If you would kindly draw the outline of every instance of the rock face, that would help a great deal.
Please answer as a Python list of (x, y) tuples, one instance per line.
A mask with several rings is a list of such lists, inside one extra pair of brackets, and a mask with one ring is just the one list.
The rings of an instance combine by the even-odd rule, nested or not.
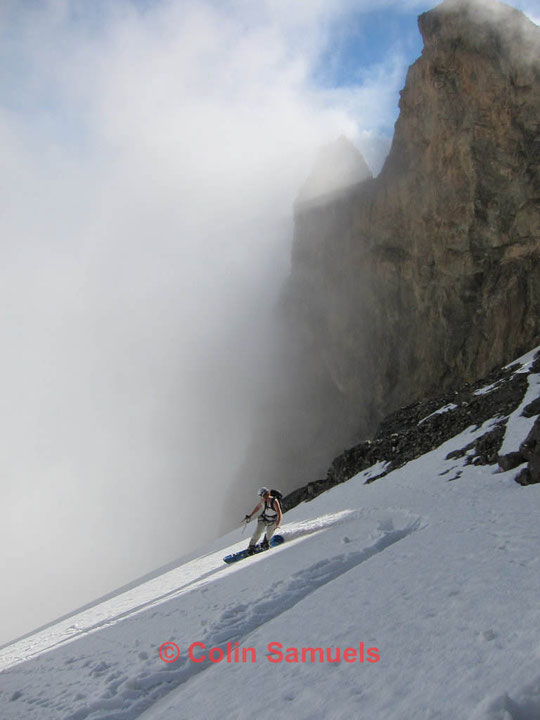
[(539, 342), (540, 331), (540, 29), (518, 11), (495, 1), (476, 6), (457, 0), (448, 0), (418, 18), (425, 46), (421, 57), (410, 67), (400, 101), (400, 112), (391, 149), (381, 175), (314, 203), (297, 204), (291, 273), (280, 306), (285, 338), (280, 386), (256, 436), (247, 468), (258, 468), (257, 477), (287, 490), (320, 476), (331, 458), (347, 446), (371, 436), (381, 418), (400, 407), (482, 377)]

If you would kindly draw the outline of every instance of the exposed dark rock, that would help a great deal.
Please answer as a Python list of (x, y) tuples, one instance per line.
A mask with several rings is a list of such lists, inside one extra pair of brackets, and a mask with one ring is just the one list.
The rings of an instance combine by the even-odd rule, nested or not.
[(530, 476), (529, 469), (527, 468), (523, 468), (518, 474), (515, 479), (517, 483), (523, 486), (531, 484), (530, 480)]
[(517, 467), (525, 462), (523, 455), (518, 451), (512, 452), (502, 456), (499, 456), (498, 461), (500, 467), (503, 471), (507, 471)]
[(538, 398), (532, 402), (523, 409), (522, 415), (526, 417), (533, 417), (540, 414), (540, 398)]
[(505, 422), (501, 422), (492, 430), (488, 432), (462, 449), (451, 453), (446, 457), (451, 458), (455, 458), (467, 456), (467, 464), (484, 465), (491, 465), (496, 463), (499, 459), (498, 452), (504, 438), (506, 427)]
[(531, 431), (526, 439), (520, 447), (520, 453), (528, 463), (528, 467), (522, 470), (520, 474), (516, 477), (516, 481), (523, 485), (526, 485), (540, 482), (540, 417), (538, 417)]

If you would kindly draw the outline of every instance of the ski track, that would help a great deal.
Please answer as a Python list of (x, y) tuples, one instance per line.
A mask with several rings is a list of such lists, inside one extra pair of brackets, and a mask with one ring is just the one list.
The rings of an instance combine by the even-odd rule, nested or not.
[(228, 642), (239, 641), (252, 631), (288, 610), (316, 590), (369, 559), (421, 527), (420, 519), (402, 530), (395, 530), (388, 532), (372, 545), (360, 551), (335, 556), (316, 563), (294, 574), (286, 581), (280, 580), (273, 585), (269, 595), (246, 605), (238, 604), (224, 613), (211, 632), (212, 645), (224, 645)]
[[(14, 693), (10, 701), (26, 701), (25, 717), (31, 717), (35, 709), (38, 718), (63, 718), (67, 720), (134, 720), (160, 700), (196, 675), (215, 665), (208, 661), (196, 665), (183, 655), (173, 664), (155, 663), (151, 657), (152, 665), (146, 670), (130, 677), (125, 670), (105, 661), (91, 663), (85, 656), (69, 660), (65, 663), (81, 662), (80, 672), (91, 675), (96, 682), (102, 683), (99, 697), (95, 697), (82, 707), (63, 715), (71, 707), (66, 696), (65, 708), (58, 697), (55, 702), (25, 697), (24, 691)], [(232, 604), (208, 628), (200, 640), (208, 647), (226, 647), (227, 643), (238, 643), (242, 645), (249, 634), (290, 609), (320, 588), (372, 558), (427, 524), (417, 517), (400, 530), (380, 522), (381, 536), (372, 544), (358, 551), (343, 553), (322, 560), (292, 574), (289, 578), (276, 581), (261, 596), (250, 602)]]
[(339, 512), (330, 514), (313, 519), (288, 524), (281, 533), (287, 542), (318, 533), (336, 526), (358, 520), (366, 517), (366, 509), (358, 510), (346, 510)]
[[(38, 641), (39, 634), (21, 640), (17, 647), (23, 646), (26, 661), (45, 653), (56, 649), (98, 630), (109, 627), (122, 620), (161, 604), (185, 593), (217, 573), (227, 572), (227, 568), (220, 563), (223, 550), (217, 550), (195, 559), (180, 569), (180, 577), (176, 577), (178, 570), (174, 569), (165, 574), (170, 577), (171, 589), (157, 593), (154, 588), (162, 581), (163, 577), (152, 578), (145, 583), (148, 600), (133, 602), (131, 598), (133, 591), (129, 590), (105, 601), (102, 606), (105, 610), (102, 619), (89, 621), (93, 613), (93, 608), (71, 616), (56, 626), (58, 636), (51, 642), (48, 627), (40, 632), (46, 639), (44, 645)], [(365, 510), (346, 510), (336, 513), (332, 513), (307, 521), (287, 525), (283, 534), (287, 543), (300, 538), (317, 533), (343, 523), (359, 519), (365, 515)], [(0, 650), (0, 672), (19, 663), (19, 657), (12, 654), (11, 646), (7, 646), (4, 651)], [(245, 545), (245, 539), (228, 548), (227, 554), (233, 553)], [(121, 609), (122, 604), (126, 609)]]
[[(224, 650), (227, 644), (238, 642), (241, 646), (247, 635), (288, 610), (321, 587), (368, 560), (421, 527), (421, 520), (417, 519), (404, 529), (388, 531), (372, 545), (360, 551), (339, 555), (321, 561), (293, 574), (289, 580), (276, 582), (264, 596), (246, 604), (239, 603), (227, 609), (213, 625), (201, 641), (208, 647), (219, 647)], [(186, 658), (178, 661), (176, 670), (160, 672), (135, 679), (136, 686), (147, 690), (154, 687), (153, 697), (136, 700), (132, 707), (115, 712), (111, 706), (101, 707), (101, 703), (68, 716), (65, 720), (133, 720), (158, 700), (196, 675), (215, 665), (208, 661), (195, 665)], [(98, 714), (101, 709), (107, 710), (105, 715)], [(124, 696), (124, 700), (129, 701), (129, 697)]]

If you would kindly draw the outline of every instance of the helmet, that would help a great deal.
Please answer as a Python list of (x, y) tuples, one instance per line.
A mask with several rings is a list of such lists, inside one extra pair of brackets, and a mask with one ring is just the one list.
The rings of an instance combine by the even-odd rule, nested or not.
[(268, 488), (264, 487), (261, 487), (258, 491), (258, 496), (263, 497), (269, 492)]

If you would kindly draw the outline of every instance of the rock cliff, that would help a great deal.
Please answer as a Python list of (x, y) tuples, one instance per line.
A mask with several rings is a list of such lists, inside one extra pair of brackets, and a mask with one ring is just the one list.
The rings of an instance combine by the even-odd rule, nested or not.
[[(539, 342), (540, 320), (540, 29), (515, 9), (494, 1), (477, 5), (459, 0), (448, 0), (418, 18), (425, 50), (408, 72), (391, 150), (380, 175), (313, 203), (297, 203), (291, 272), (280, 306), (285, 342), (281, 385), (263, 428), (268, 456), (258, 459), (268, 472), (257, 477), (289, 489), (319, 476), (336, 452), (371, 435), (382, 417), (402, 406), (480, 378)], [(252, 459), (263, 445), (255, 440)]]

